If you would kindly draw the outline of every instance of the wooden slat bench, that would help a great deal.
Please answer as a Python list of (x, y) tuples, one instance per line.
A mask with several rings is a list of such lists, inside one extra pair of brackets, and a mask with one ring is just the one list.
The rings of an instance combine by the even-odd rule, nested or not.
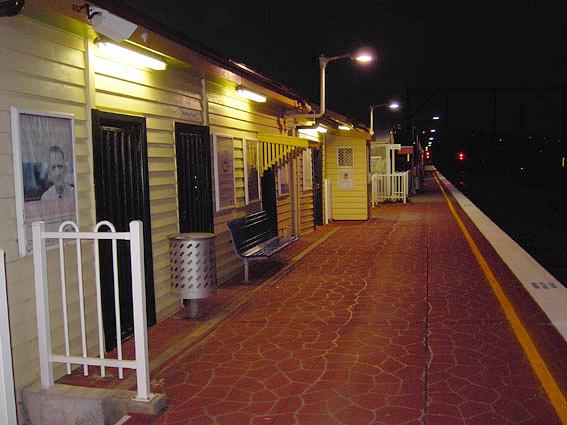
[(244, 262), (245, 268), (245, 281), (249, 282), (249, 263), (256, 261), (266, 260), (298, 239), (298, 236), (284, 237), (278, 237), (277, 232), (276, 225), (265, 210), (263, 210), (228, 222), (228, 226), (231, 234), (233, 244), (238, 255)]

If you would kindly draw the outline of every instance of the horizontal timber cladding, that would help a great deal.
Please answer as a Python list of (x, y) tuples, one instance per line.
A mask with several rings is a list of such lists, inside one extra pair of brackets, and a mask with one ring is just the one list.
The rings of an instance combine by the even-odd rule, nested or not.
[[(243, 270), (243, 263), (236, 255), (226, 223), (231, 220), (262, 209), (261, 203), (257, 201), (246, 205), (245, 201), (244, 158), (244, 144), (246, 139), (257, 140), (258, 133), (264, 133), (279, 134), (277, 111), (273, 111), (264, 105), (258, 104), (237, 96), (234, 88), (226, 88), (214, 82), (207, 81), (209, 120), (211, 134), (233, 138), (234, 156), (234, 173), (236, 202), (235, 207), (215, 212), (214, 223), (216, 238), (217, 270), (217, 277), (220, 284), (226, 281)], [(213, 183), (213, 192), (217, 186)]]
[[(94, 203), (92, 193), (92, 160), (87, 119), (86, 88), (85, 44), (82, 38), (53, 28), (22, 16), (0, 19), (0, 226), (2, 230), (0, 238), (0, 247), (7, 252), (8, 295), (15, 385), (18, 390), (39, 377), (39, 369), (33, 264), (33, 255), (19, 256), (17, 234), (10, 107), (25, 110), (73, 115), (76, 182), (75, 193), (78, 199), (79, 226), (89, 230), (94, 224)], [(63, 325), (60, 312), (61, 300), (60, 267), (58, 250), (49, 249), (47, 255), (49, 282), (50, 306), (52, 313), (53, 350), (57, 352), (64, 352)], [(67, 291), (71, 352), (76, 354), (80, 353), (79, 317), (75, 247), (70, 245), (66, 250)], [(97, 339), (94, 334), (96, 326), (94, 271), (92, 260), (92, 244), (83, 244), (82, 264), (85, 288), (86, 324), (90, 352), (96, 351)], [(63, 372), (63, 367), (57, 367), (54, 376), (60, 376)]]
[(154, 273), (155, 304), (158, 321), (171, 314), (180, 307), (179, 300), (170, 292), (169, 247), (168, 237), (179, 232), (178, 210), (177, 206), (175, 140), (175, 122), (185, 122), (195, 124), (203, 124), (201, 85), (200, 79), (189, 73), (176, 70), (171, 67), (163, 71), (155, 71), (131, 67), (114, 62), (101, 54), (93, 46), (93, 73), (95, 92), (93, 108), (127, 115), (146, 116), (149, 185)]
[[(314, 217), (313, 191), (312, 186), (304, 186), (304, 166), (303, 163), (305, 154), (303, 152), (299, 157), (297, 164), (298, 187), (300, 195), (299, 204), (300, 236), (305, 235), (315, 230)], [(305, 172), (309, 172), (312, 168), (308, 167)], [(306, 156), (310, 162), (311, 160), (306, 154)]]
[[(343, 136), (327, 135), (326, 140), (324, 164), (325, 162), (325, 178), (331, 180), (332, 184), (332, 220), (364, 220), (368, 219), (368, 190), (367, 186), (368, 182), (368, 161), (366, 141), (361, 139), (348, 138)], [(352, 149), (352, 166), (347, 164), (340, 167), (338, 166), (339, 159), (338, 148), (348, 149)], [(340, 188), (339, 183), (339, 171), (343, 177), (344, 173), (348, 173), (349, 179), (352, 186), (349, 188)]]

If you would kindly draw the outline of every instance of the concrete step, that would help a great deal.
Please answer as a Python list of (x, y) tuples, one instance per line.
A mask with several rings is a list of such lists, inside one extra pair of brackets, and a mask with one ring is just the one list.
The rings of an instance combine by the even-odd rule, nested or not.
[(113, 425), (150, 425), (155, 421), (156, 417), (152, 415), (137, 413), (129, 413), (125, 415), (117, 422)]

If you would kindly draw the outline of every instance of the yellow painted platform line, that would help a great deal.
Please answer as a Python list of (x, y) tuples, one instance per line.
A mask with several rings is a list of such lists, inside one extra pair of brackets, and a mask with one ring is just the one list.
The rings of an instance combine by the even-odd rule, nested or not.
[(565, 397), (538, 351), (536, 346), (523, 325), (511, 302), (505, 294), (500, 283), (495, 276), (462, 220), (458, 215), (452, 203), (443, 186), (439, 180), (435, 172), (433, 175), (445, 198), (451, 212), (469, 245), (488, 282), (500, 304), (513, 330), (527, 357), (534, 372), (540, 381), (549, 399), (562, 423), (567, 424), (567, 401)]

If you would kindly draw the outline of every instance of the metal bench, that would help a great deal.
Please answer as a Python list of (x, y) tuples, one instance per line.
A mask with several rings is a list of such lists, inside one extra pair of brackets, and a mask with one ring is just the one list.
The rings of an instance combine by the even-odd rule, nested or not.
[(276, 225), (273, 220), (266, 211), (263, 210), (228, 222), (228, 226), (231, 234), (233, 245), (239, 257), (244, 261), (245, 271), (245, 281), (249, 282), (249, 264), (254, 261), (267, 260), (273, 255), (297, 240), (298, 236), (284, 237), (278, 237), (277, 232)]

